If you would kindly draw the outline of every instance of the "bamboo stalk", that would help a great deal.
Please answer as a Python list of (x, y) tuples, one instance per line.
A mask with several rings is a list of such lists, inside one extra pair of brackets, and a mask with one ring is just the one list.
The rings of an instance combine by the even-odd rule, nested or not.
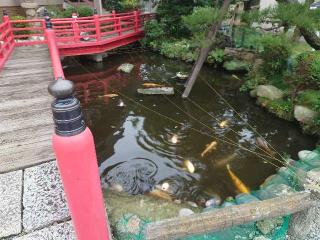
[(275, 217), (283, 216), (298, 212), (316, 205), (315, 201), (311, 200), (310, 193), (306, 192), (293, 193), (294, 194), (261, 201), (227, 207), (213, 211), (183, 217), (179, 217), (152, 223), (148, 225), (145, 231), (146, 239), (151, 240), (162, 239), (160, 240), (170, 239), (170, 240), (186, 236), (215, 232), (237, 225), (258, 221)]

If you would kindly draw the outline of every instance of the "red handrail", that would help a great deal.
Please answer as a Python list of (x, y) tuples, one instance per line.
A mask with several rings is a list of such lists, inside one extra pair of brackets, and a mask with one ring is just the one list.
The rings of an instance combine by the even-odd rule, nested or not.
[(10, 56), (15, 46), (15, 42), (8, 16), (4, 16), (3, 19), (3, 23), (0, 24), (0, 67), (0, 71), (2, 70), (6, 62)]
[[(58, 49), (68, 49), (102, 45), (112, 41), (121, 41), (127, 36), (139, 35), (139, 34), (143, 33), (144, 22), (154, 17), (154, 14), (145, 14), (138, 11), (123, 13), (116, 13), (114, 10), (112, 13), (103, 15), (96, 15), (88, 17), (51, 19), (55, 35), (55, 41)], [(0, 23), (0, 70), (2, 69), (5, 63), (15, 46), (26, 46), (38, 44), (47, 44), (48, 42), (45, 33), (45, 19), (23, 20), (10, 20), (8, 16), (4, 16), (2, 25)], [(26, 26), (21, 26), (22, 24)]]

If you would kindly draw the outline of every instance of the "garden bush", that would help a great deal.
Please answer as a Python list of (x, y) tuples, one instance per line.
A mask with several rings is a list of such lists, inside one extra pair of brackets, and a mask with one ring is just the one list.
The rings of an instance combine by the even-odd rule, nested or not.
[(282, 35), (278, 36), (270, 35), (266, 35), (259, 40), (259, 41), (263, 49), (261, 53), (261, 58), (263, 59), (262, 70), (266, 76), (272, 76), (281, 74), (287, 70), (287, 59), (289, 58), (291, 51), (290, 45), (288, 39)]
[(69, 7), (66, 9), (62, 11), (61, 9), (55, 6), (50, 6), (47, 8), (49, 13), (52, 18), (71, 18), (74, 11), (78, 14), (79, 17), (85, 17), (92, 16), (93, 14), (93, 9), (85, 5), (79, 5), (79, 6), (75, 8), (73, 7)]
[[(311, 108), (315, 111), (316, 111), (320, 112), (320, 91), (318, 90), (305, 90), (298, 95), (298, 103), (302, 105), (307, 106)], [(320, 121), (319, 124), (320, 126)]]
[[(15, 23), (14, 25), (13, 23), (13, 28), (25, 28), (29, 27), (29, 24), (27, 23)], [(14, 34), (17, 35), (26, 35), (31, 33), (31, 31), (29, 30), (22, 30), (18, 31), (15, 31)], [(27, 19), (23, 16), (13, 16), (9, 18), (12, 20), (25, 20)]]
[(320, 54), (317, 50), (312, 52), (306, 52), (299, 55), (298, 55), (296, 59), (295, 74), (299, 81), (302, 82), (307, 86), (312, 87), (312, 86), (320, 88)]

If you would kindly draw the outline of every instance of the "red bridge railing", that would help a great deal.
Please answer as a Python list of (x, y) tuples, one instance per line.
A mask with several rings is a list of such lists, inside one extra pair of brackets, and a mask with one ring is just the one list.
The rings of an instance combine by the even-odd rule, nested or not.
[[(137, 11), (126, 13), (117, 13), (113, 12), (105, 15), (96, 15), (88, 17), (52, 19), (53, 28), (55, 31), (55, 40), (61, 55), (77, 55), (97, 53), (102, 52), (120, 46), (136, 41), (143, 36), (143, 29), (145, 21), (153, 18), (154, 14), (142, 13)], [(10, 20), (8, 16), (4, 16), (3, 21), (0, 25), (0, 71), (5, 63), (15, 46), (27, 46), (41, 44), (47, 44), (47, 40), (45, 34), (45, 19), (25, 20)]]

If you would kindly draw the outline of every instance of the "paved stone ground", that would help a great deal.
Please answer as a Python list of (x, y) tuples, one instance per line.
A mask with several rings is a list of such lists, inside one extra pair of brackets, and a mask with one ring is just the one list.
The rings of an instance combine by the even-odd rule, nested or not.
[(73, 240), (75, 237), (61, 181), (55, 161), (50, 162), (22, 170), (6, 173), (0, 175), (0, 239), (9, 240)]

